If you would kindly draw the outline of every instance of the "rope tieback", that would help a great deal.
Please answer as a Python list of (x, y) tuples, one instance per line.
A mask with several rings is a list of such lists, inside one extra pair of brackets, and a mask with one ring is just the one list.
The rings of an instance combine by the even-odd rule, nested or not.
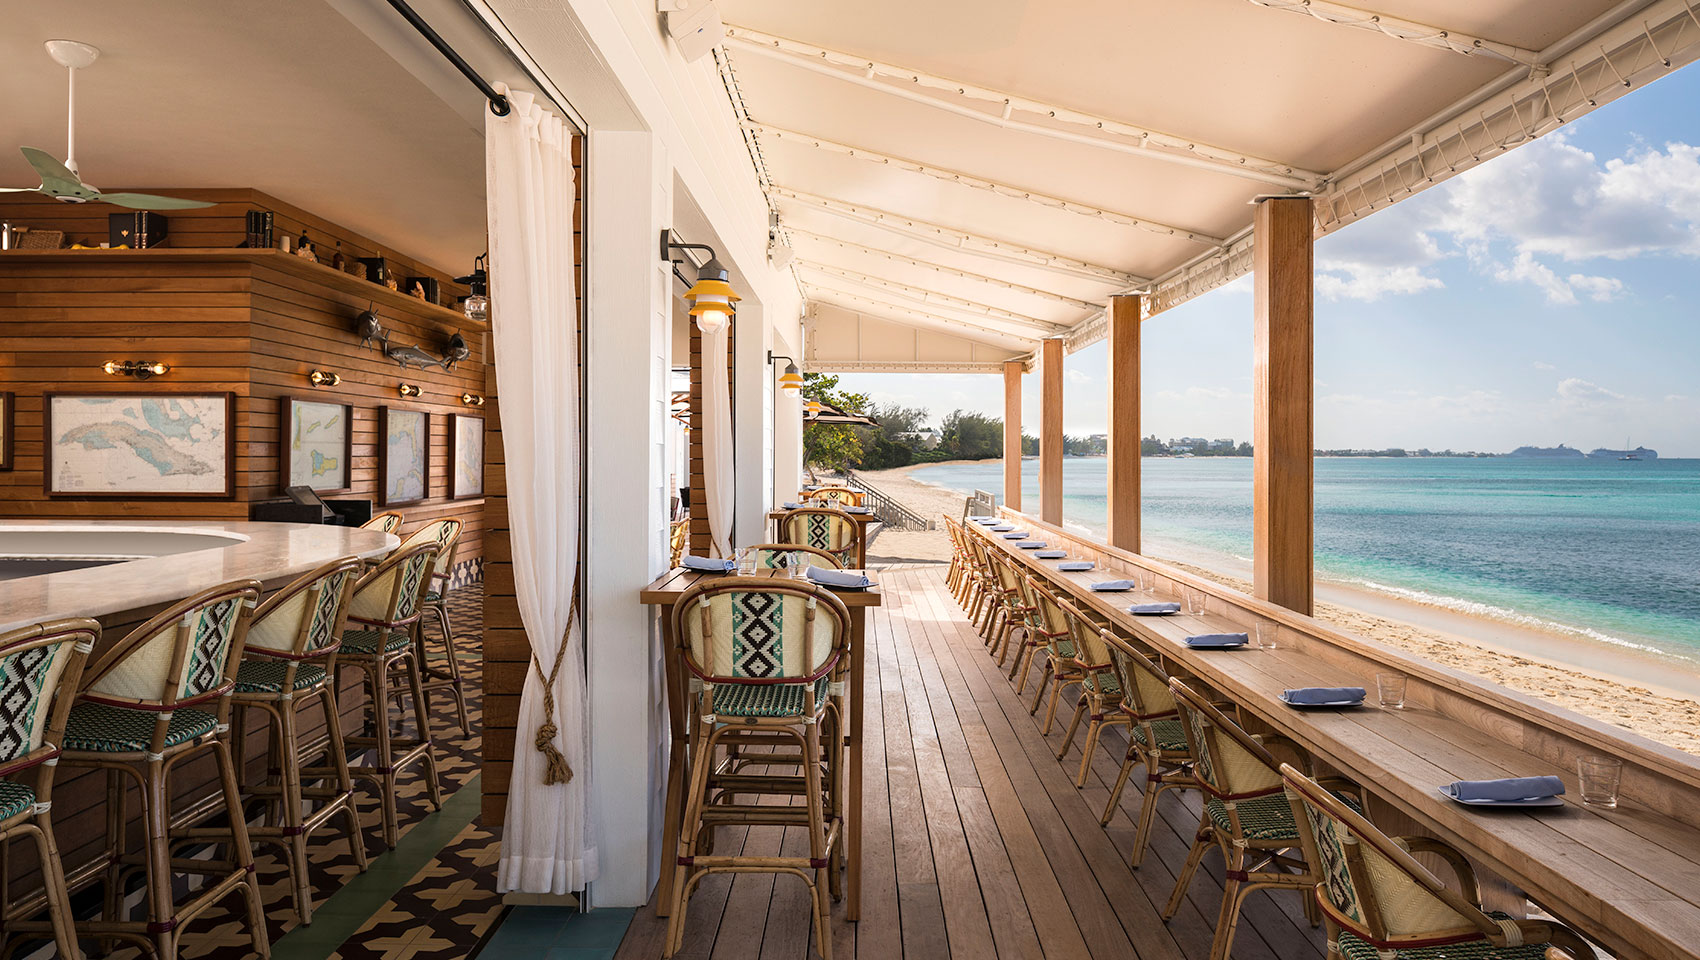
[(567, 633), (559, 645), (551, 669), (545, 674), (533, 651), (531, 663), (545, 680), (543, 709), (544, 717), (536, 732), (534, 739), (535, 749), (544, 755), (545, 765), (542, 781), (544, 785), (564, 784), (570, 782), (574, 774), (566, 759), (554, 742), (559, 731), (555, 721), (556, 707), (554, 695), (556, 682), (564, 660), (579, 601), (579, 579), (576, 571), (569, 611)]

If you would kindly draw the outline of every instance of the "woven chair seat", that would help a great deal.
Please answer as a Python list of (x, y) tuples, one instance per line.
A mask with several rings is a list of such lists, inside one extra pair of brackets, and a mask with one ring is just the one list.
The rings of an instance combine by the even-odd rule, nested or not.
[(3, 822), (29, 810), (35, 801), (35, 793), (31, 788), (23, 784), (0, 779), (0, 822)]
[(424, 603), (429, 604), (434, 604), (442, 602), (443, 596), (440, 591), (434, 589), (427, 592), (424, 598)]
[[(1167, 752), (1185, 753), (1190, 750), (1181, 722), (1177, 719), (1154, 720), (1151, 725), (1157, 740), (1157, 749)], [(1143, 747), (1148, 748), (1147, 737), (1144, 725), (1136, 723), (1131, 726), (1132, 737)]]
[[(1236, 801), (1241, 830), (1246, 839), (1260, 841), (1299, 840), (1300, 835), (1285, 793), (1278, 792), (1269, 795)], [(1205, 810), (1223, 837), (1232, 837), (1230, 819), (1224, 802), (1211, 796), (1206, 801)], [(1339, 799), (1354, 810), (1361, 813), (1361, 807), (1356, 799), (1343, 795), (1335, 794)]]
[[(1548, 947), (1546, 943), (1499, 947), (1484, 939), (1440, 946), (1400, 949), (1392, 954), (1398, 960), (1542, 960)], [(1345, 931), (1341, 931), (1338, 939), (1339, 951), (1343, 960), (1379, 960), (1382, 956), (1375, 947)], [(1487, 914), (1494, 919), (1511, 919), (1507, 913), (1494, 911)]]
[(1084, 682), (1093, 688), (1099, 695), (1109, 699), (1119, 701), (1121, 693), (1119, 679), (1111, 669), (1105, 669), (1092, 672), (1088, 672)]
[[(74, 705), (69, 712), (64, 745), (65, 750), (103, 753), (142, 753), (150, 748), (157, 712), (84, 702)], [(216, 730), (217, 718), (212, 714), (189, 708), (176, 708), (168, 723), (164, 746), (176, 746)]]
[(814, 683), (814, 701), (812, 711), (806, 703), (805, 686), (798, 684), (753, 684), (717, 683), (714, 688), (714, 707), (716, 715), (738, 717), (784, 717), (801, 716), (819, 709), (828, 694), (828, 679), (824, 677)]
[[(265, 660), (243, 660), (239, 666), (235, 689), (238, 694), (282, 693), (288, 666), (286, 662)], [(297, 667), (292, 691), (301, 691), (315, 688), (326, 680), (327, 672), (322, 666), (301, 662)]]
[(340, 650), (342, 654), (368, 657), (377, 655), (381, 641), (383, 653), (393, 653), (405, 649), (411, 642), (410, 636), (405, 632), (388, 632), (387, 639), (379, 641), (384, 632), (376, 629), (352, 629), (345, 631)]

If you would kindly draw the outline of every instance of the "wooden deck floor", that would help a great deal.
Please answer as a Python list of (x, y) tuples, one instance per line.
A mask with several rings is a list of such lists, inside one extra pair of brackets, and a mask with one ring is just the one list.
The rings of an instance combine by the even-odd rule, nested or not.
[[(1207, 957), (1220, 899), (1220, 857), (1208, 856), (1179, 915), (1167, 925), (1159, 917), (1199, 820), (1196, 794), (1165, 793), (1149, 854), (1137, 872), (1127, 865), (1139, 797), (1132, 783), (1109, 827), (1097, 824), (1126, 745), (1118, 730), (1107, 735), (1085, 789), (1073, 787), (1079, 746), (1059, 763), (1060, 729), (1046, 739), (944, 586), (942, 565), (889, 568), (881, 577), (885, 605), (872, 612), (867, 697), (864, 891), (861, 922), (849, 924), (835, 905), (834, 960), (908, 958), (1132, 958), (1174, 960)], [(808, 900), (802, 883), (763, 874), (707, 878), (691, 901), (682, 957), (709, 960), (789, 960), (811, 956)], [(1239, 960), (1307, 960), (1322, 956), (1322, 934), (1307, 925), (1295, 895), (1252, 894), (1233, 954)], [(801, 831), (759, 826), (724, 830), (715, 847), (752, 853), (807, 852)], [(618, 960), (659, 958), (666, 922), (641, 909), (617, 953)]]

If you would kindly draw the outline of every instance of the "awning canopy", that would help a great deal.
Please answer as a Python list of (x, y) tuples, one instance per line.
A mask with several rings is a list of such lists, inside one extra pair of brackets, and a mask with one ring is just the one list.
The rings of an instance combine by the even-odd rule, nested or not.
[[(1681, 0), (1376, 0), (1376, 9), (1319, 0), (1053, 0), (1047, 3), (885, 0), (833, 5), (775, 0), (720, 0), (729, 33), (719, 63), (758, 166), (811, 311), (810, 369), (991, 369), (992, 359), (1029, 352), (1042, 338), (1062, 336), (1073, 350), (1100, 337), (1102, 304), (1115, 292), (1144, 291), (1149, 312), (1161, 312), (1249, 270), (1251, 201), (1261, 195), (1314, 194), (1319, 237), (1555, 128), (1700, 56), (1700, 21)], [(865, 330), (876, 323), (913, 332), (871, 352)]]
[(804, 420), (805, 424), (823, 424), (878, 426), (878, 421), (866, 416), (847, 412), (835, 405), (824, 401), (812, 401), (821, 407), (817, 412), (805, 412)]

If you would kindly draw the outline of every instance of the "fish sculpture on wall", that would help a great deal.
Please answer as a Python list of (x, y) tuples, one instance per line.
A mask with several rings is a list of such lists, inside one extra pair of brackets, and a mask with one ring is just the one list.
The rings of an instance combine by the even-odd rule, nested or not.
[(354, 322), (354, 333), (361, 337), (360, 343), (363, 347), (375, 345), (377, 349), (404, 369), (413, 366), (421, 370), (432, 367), (448, 369), (470, 356), (470, 349), (463, 336), (457, 331), (447, 342), (445, 355), (439, 358), (426, 351), (417, 343), (411, 346), (390, 346), (388, 334), (374, 310), (369, 309), (357, 315)]
[(449, 360), (435, 357), (416, 344), (412, 346), (384, 348), (384, 354), (405, 369), (414, 364), (422, 370), (428, 367), (448, 368)]
[(375, 341), (382, 352), (387, 344), (388, 336), (374, 311), (368, 310), (359, 314), (355, 319), (355, 333), (361, 337), (361, 346), (366, 346)]
[(459, 362), (467, 359), (470, 355), (470, 348), (458, 330), (449, 340), (445, 351), (444, 362), (445, 369), (451, 369)]

